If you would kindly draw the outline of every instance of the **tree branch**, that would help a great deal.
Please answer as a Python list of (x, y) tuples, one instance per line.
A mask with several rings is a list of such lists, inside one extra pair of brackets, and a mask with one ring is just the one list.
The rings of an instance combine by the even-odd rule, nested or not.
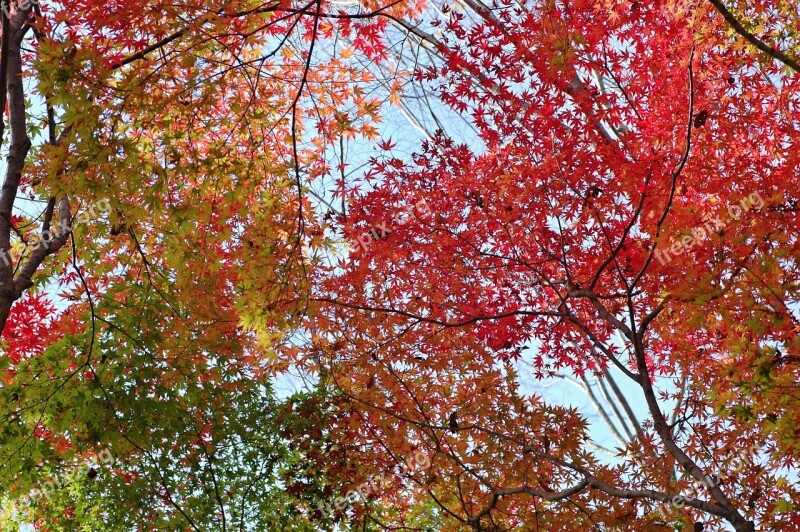
[(747, 30), (742, 25), (725, 6), (720, 0), (708, 0), (723, 17), (730, 26), (740, 35), (751, 44), (771, 57), (781, 62), (795, 71), (800, 73), (800, 63), (787, 55), (781, 51), (771, 47)]

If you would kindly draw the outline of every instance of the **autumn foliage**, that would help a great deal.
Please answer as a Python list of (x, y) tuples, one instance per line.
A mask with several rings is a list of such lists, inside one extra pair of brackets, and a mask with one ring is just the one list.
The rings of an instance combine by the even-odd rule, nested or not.
[[(2, 21), (5, 183), (0, 198), (0, 324), (3, 334), (0, 453), (3, 459), (4, 527), (27, 521), (46, 531), (103, 527), (117, 530), (297, 529), (588, 530), (799, 530), (798, 301), (800, 128), (797, 5), (736, 1), (420, 2), (84, 1), (17, 4)], [(581, 401), (556, 401), (546, 387), (561, 378), (605, 393), (601, 413), (619, 442), (611, 447)], [(90, 478), (81, 466), (105, 450), (115, 461)], [(42, 484), (68, 470), (71, 488), (42, 493)]]

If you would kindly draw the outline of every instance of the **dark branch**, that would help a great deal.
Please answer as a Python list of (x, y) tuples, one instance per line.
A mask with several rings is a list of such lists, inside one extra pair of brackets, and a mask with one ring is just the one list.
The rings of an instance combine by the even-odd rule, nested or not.
[(781, 62), (795, 71), (800, 73), (800, 63), (787, 55), (781, 51), (771, 47), (747, 30), (742, 25), (725, 6), (720, 0), (709, 0), (710, 2), (736, 32), (747, 40), (751, 44), (771, 57)]

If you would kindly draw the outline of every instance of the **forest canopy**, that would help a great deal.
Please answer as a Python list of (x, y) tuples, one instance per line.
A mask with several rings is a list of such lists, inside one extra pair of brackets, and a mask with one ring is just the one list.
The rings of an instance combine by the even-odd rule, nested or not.
[(800, 530), (800, 305), (800, 4), (731, 0), (600, 1), (512, 0), (223, 0), (3, 0), (0, 11), (0, 414), (0, 530), (479, 530)]

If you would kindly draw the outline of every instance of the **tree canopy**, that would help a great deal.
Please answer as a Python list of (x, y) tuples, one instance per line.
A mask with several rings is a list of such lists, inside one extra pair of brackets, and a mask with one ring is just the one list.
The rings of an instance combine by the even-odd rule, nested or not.
[[(795, 2), (689, 1), (301, 1), (23, 0), (3, 5), (0, 33), (0, 131), (4, 172), (0, 201), (0, 503), (0, 527), (50, 530), (800, 530), (799, 268), (800, 8)], [(554, 397), (553, 383), (577, 384), (567, 401)]]

